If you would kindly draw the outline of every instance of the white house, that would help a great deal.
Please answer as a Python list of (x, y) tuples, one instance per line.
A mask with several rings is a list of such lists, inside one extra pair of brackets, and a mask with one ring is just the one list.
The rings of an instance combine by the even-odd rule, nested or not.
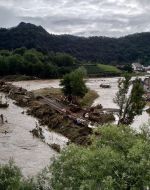
[(134, 71), (138, 71), (139, 72), (144, 71), (144, 68), (142, 64), (141, 66), (141, 64), (137, 62), (138, 63), (132, 63), (132, 67)]
[(144, 67), (144, 70), (148, 73), (150, 73), (150, 66), (146, 66), (148, 67)]

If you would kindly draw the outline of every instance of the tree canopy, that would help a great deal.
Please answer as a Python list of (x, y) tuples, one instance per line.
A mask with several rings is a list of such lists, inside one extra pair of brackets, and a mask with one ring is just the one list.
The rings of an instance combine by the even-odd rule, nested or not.
[(135, 34), (119, 38), (113, 38), (98, 36), (100, 37), (93, 36), (88, 38), (69, 35), (57, 35), (49, 34), (45, 29), (40, 26), (38, 26), (28, 23), (21, 23), (16, 27), (5, 29), (0, 29), (0, 49), (4, 49), (13, 50), (19, 47), (25, 47), (28, 49), (34, 48), (39, 51), (46, 53), (55, 52), (68, 53), (75, 57), (79, 60), (86, 61), (103, 63), (108, 64), (113, 64), (117, 65), (124, 64), (130, 64), (135, 61), (140, 60), (144, 64), (150, 65), (150, 44), (146, 42), (150, 41), (150, 32), (145, 33)]
[(8, 75), (15, 75), (19, 74), (26, 75), (43, 78), (56, 78), (61, 77), (65, 74), (78, 67), (75, 58), (65, 53), (56, 53), (45, 54), (34, 49), (31, 49), (27, 50), (26, 48), (22, 47), (23, 48), (18, 48), (13, 51), (1, 50), (0, 53), (0, 74), (1, 76)]
[(145, 134), (145, 128), (139, 134), (127, 126), (122, 125), (118, 127), (114, 125), (107, 125), (99, 128), (96, 132), (96, 136), (93, 136), (93, 141), (92, 145), (87, 148), (83, 147), (79, 147), (74, 145), (69, 146), (53, 164), (51, 169), (52, 173), (52, 184), (53, 188), (57, 190), (67, 189), (78, 190), (76, 189), (99, 190), (117, 190), (115, 189), (124, 190), (134, 190), (145, 189), (150, 186), (150, 136), (150, 131)]
[(136, 78), (134, 81), (131, 81), (131, 77), (127, 75), (125, 75), (125, 77), (121, 79), (119, 79), (118, 83), (118, 87), (119, 89), (115, 96), (114, 101), (118, 106), (119, 108), (119, 112), (118, 117), (119, 115), (119, 121), (118, 123), (128, 124), (132, 123), (135, 116), (138, 115), (142, 114), (143, 109), (145, 106), (145, 102), (143, 97), (144, 93), (144, 90), (141, 79)]
[(5, 165), (0, 165), (0, 189), (3, 190), (60, 190), (64, 189), (69, 190), (101, 190), (145, 190), (150, 188), (150, 132), (149, 125), (145, 125), (137, 132), (128, 126), (122, 125), (119, 126), (108, 124), (95, 129), (91, 138), (91, 144), (87, 147), (84, 146), (70, 145), (63, 150), (58, 157), (55, 158), (53, 164), (33, 178), (25, 179), (22, 175), (20, 169), (11, 161)]
[(86, 62), (82, 62), (78, 60), (74, 57), (68, 54), (64, 53), (56, 53), (52, 52), (48, 53), (43, 53), (40, 51), (35, 50), (37, 49), (26, 49), (25, 47), (21, 47), (11, 51), (5, 50), (0, 50), (0, 76), (9, 75), (25, 75), (37, 77), (42, 78), (62, 78), (62, 76), (82, 66), (83, 67), (87, 70), (87, 74), (93, 76), (117, 76), (121, 74), (120, 70), (113, 66), (102, 65), (98, 64), (90, 63), (92, 64), (87, 64)]
[(82, 98), (87, 92), (88, 91), (86, 86), (85, 83), (84, 78), (86, 75), (86, 70), (84, 68), (80, 68), (70, 73), (65, 75), (61, 81), (60, 84), (63, 87), (62, 90), (64, 94), (64, 95), (68, 97), (69, 98), (67, 99), (72, 101), (74, 98), (76, 101), (76, 97), (78, 97)]

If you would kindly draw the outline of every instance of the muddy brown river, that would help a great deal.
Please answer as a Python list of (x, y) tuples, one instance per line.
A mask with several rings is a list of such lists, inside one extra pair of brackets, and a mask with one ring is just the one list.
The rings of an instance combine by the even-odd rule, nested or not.
[[(45, 138), (46, 143), (44, 143), (39, 139), (33, 136), (30, 132), (33, 128), (35, 128), (37, 120), (36, 119), (32, 117), (21, 113), (25, 110), (15, 105), (14, 105), (12, 100), (8, 99), (9, 107), (6, 109), (0, 109), (0, 114), (4, 114), (4, 120), (6, 120), (9, 122), (4, 124), (0, 123), (0, 164), (7, 163), (10, 159), (14, 158), (13, 159), (17, 165), (18, 166), (22, 169), (22, 173), (26, 176), (31, 176), (35, 175), (39, 172), (45, 167), (49, 164), (51, 163), (51, 159), (58, 155), (55, 151), (46, 144), (47, 143), (54, 143), (58, 144), (62, 147), (65, 146), (65, 145), (68, 140), (64, 137), (60, 135), (53, 132), (49, 132), (46, 128), (47, 127), (43, 127), (43, 131)], [(4, 100), (4, 94), (1, 93), (0, 95), (2, 95)], [(6, 134), (3, 132), (7, 131), (8, 133)]]
[[(43, 128), (46, 143), (43, 142), (39, 139), (33, 137), (29, 131), (35, 128), (37, 120), (34, 118), (25, 114), (22, 114), (23, 109), (13, 104), (13, 100), (8, 99), (10, 105), (8, 109), (0, 109), (0, 114), (4, 114), (6, 120), (9, 122), (3, 125), (0, 124), (0, 163), (7, 163), (10, 158), (13, 158), (17, 165), (21, 168), (24, 175), (27, 176), (31, 176), (36, 174), (40, 171), (51, 162), (51, 158), (52, 158), (58, 154), (46, 144), (47, 143), (54, 143), (58, 144), (63, 148), (68, 140), (64, 137), (54, 132), (49, 132), (45, 127)], [(87, 86), (91, 89), (96, 91), (99, 95), (99, 96), (92, 105), (102, 104), (104, 108), (117, 108), (113, 101), (114, 96), (117, 91), (117, 84), (118, 78), (102, 78), (98, 79), (90, 79), (86, 81)], [(36, 90), (36, 89), (52, 87), (57, 88), (59, 87), (59, 80), (38, 80), (34, 81), (28, 81), (14, 82), (13, 84), (27, 89), (28, 90)], [(143, 124), (148, 122), (150, 116), (145, 112), (140, 116), (136, 117), (134, 122), (131, 126), (137, 129)], [(109, 89), (103, 89), (99, 87), (101, 83), (109, 83), (112, 87)], [(4, 130), (9, 132), (5, 135)], [(5, 96), (4, 94), (0, 94), (1, 95)]]
[[(86, 81), (86, 85), (91, 89), (96, 91), (98, 93), (99, 97), (94, 101), (93, 105), (102, 104), (104, 108), (117, 108), (117, 105), (113, 102), (113, 98), (114, 98), (116, 93), (118, 89), (118, 84), (117, 84), (119, 77), (114, 77), (112, 78), (95, 78), (89, 79)], [(60, 88), (59, 84), (59, 80), (36, 80), (34, 81), (28, 81), (14, 82), (15, 85), (20, 86), (27, 89), (28, 90), (34, 90), (42, 88), (49, 88), (51, 87), (56, 88)], [(144, 113), (140, 116), (137, 116), (134, 121), (132, 125), (133, 128), (137, 129), (144, 124), (149, 122), (150, 117), (148, 116), (150, 115), (145, 112), (142, 112)], [(111, 88), (100, 88), (100, 84), (110, 84)], [(144, 77), (140, 77), (143, 79), (144, 79)]]

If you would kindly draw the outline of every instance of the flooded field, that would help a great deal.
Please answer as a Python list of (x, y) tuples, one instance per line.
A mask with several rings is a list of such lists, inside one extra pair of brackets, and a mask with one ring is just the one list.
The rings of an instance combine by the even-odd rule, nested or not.
[[(32, 117), (21, 113), (25, 110), (15, 105), (14, 105), (12, 100), (8, 99), (9, 107), (6, 109), (0, 109), (0, 114), (4, 114), (4, 120), (9, 122), (4, 124), (0, 123), (0, 163), (6, 163), (11, 159), (9, 158), (13, 158), (16, 164), (21, 168), (23, 173), (25, 176), (34, 175), (41, 171), (42, 169), (48, 165), (51, 161), (50, 159), (57, 155), (57, 153), (51, 148), (46, 144), (47, 143), (56, 143), (60, 145), (61, 147), (65, 145), (67, 141), (68, 140), (64, 137), (53, 132), (51, 133), (47, 131), (49, 130), (44, 129), (44, 134), (46, 143), (45, 143), (43, 142), (39, 139), (33, 136), (30, 132), (33, 128), (35, 128), (37, 120), (36, 119)], [(4, 97), (4, 94), (0, 94), (1, 95)], [(5, 132), (6, 131), (9, 133), (5, 134)]]
[[(115, 78), (96, 78), (88, 79), (86, 82), (87, 86), (91, 89), (96, 91), (98, 93), (99, 97), (94, 101), (93, 105), (102, 104), (104, 108), (117, 108), (117, 105), (113, 102), (113, 98), (114, 98), (116, 93), (118, 89), (118, 85), (117, 83), (119, 78), (117, 77), (113, 77)], [(60, 88), (59, 84), (59, 80), (37, 80), (33, 81), (28, 81), (14, 82), (13, 84), (27, 89), (28, 90), (34, 90), (42, 88), (52, 88), (50, 87), (56, 88)], [(134, 123), (132, 125), (133, 127), (138, 129), (139, 127), (145, 123), (148, 123), (149, 117), (149, 116), (146, 112), (142, 112), (144, 113), (140, 116), (137, 116), (135, 119)], [(110, 84), (111, 88), (100, 88), (100, 84)], [(144, 78), (143, 76), (142, 78)]]

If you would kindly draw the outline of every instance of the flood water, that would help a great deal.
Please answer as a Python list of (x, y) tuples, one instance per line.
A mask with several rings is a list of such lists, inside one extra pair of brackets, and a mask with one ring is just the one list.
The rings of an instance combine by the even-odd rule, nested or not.
[[(116, 93), (118, 90), (118, 83), (119, 77), (115, 77), (111, 78), (95, 78), (89, 79), (86, 81), (86, 85), (91, 89), (96, 91), (98, 93), (99, 97), (94, 101), (93, 105), (102, 104), (103, 107), (106, 108), (117, 108), (117, 106), (113, 101), (114, 98)], [(15, 85), (20, 86), (27, 89), (28, 90), (36, 90), (42, 88), (49, 88), (53, 87), (56, 88), (60, 88), (59, 83), (61, 81), (57, 80), (37, 80), (33, 81), (28, 81), (14, 82)], [(142, 112), (144, 113), (140, 116), (137, 116), (134, 121), (132, 125), (132, 127), (137, 129), (142, 125), (149, 122), (149, 114), (146, 113), (146, 112)], [(100, 84), (110, 84), (111, 88), (100, 88)], [(140, 77), (143, 78), (145, 77)]]
[[(8, 102), (10, 106), (6, 109), (0, 109), (0, 114), (4, 115), (8, 122), (3, 125), (0, 124), (0, 163), (7, 163), (10, 158), (13, 158), (17, 165), (21, 168), (24, 175), (27, 176), (31, 176), (36, 174), (40, 171), (51, 162), (51, 158), (57, 156), (57, 153), (45, 143), (51, 144), (54, 143), (58, 144), (62, 147), (66, 146), (67, 139), (59, 134), (53, 132), (49, 132), (47, 128), (43, 127), (44, 134), (46, 143), (37, 138), (33, 138), (33, 135), (29, 131), (35, 128), (37, 120), (34, 118), (25, 114), (21, 114), (24, 109), (13, 104), (13, 101), (9, 99)], [(99, 96), (92, 105), (102, 104), (104, 108), (117, 108), (113, 101), (118, 88), (117, 87), (117, 82), (119, 78), (102, 78), (98, 79), (89, 79), (85, 82), (89, 88), (96, 91)], [(59, 80), (36, 80), (32, 81), (28, 81), (14, 82), (13, 84), (24, 88), (28, 90), (34, 90), (42, 88), (51, 88), (49, 87), (59, 88)], [(140, 116), (136, 117), (132, 127), (137, 129), (143, 124), (148, 122), (150, 116), (145, 112)], [(111, 88), (106, 89), (100, 88), (100, 84), (110, 84)], [(5, 135), (5, 131), (9, 132)], [(5, 95), (0, 93), (0, 95)]]
[[(26, 111), (25, 110), (13, 104), (13, 101), (9, 99), (8, 101), (9, 105), (10, 106), (6, 109), (0, 109), (0, 114), (4, 114), (4, 120), (6, 120), (9, 122), (4, 124), (0, 123), (0, 162), (1, 164), (6, 163), (11, 159), (9, 158), (13, 158), (16, 164), (21, 168), (22, 172), (25, 176), (31, 176), (36, 174), (39, 172), (50, 163), (52, 163), (50, 159), (56, 157), (57, 153), (45, 143), (43, 142), (39, 139), (35, 137), (29, 132), (34, 128), (35, 128), (37, 120), (34, 118), (25, 114), (22, 114), (22, 111)], [(44, 132), (44, 134), (46, 138), (46, 142), (49, 143), (55, 143), (60, 144), (61, 147), (65, 145), (67, 140), (66, 138), (59, 135), (55, 133), (50, 133), (45, 127)], [(8, 133), (6, 134), (3, 132), (7, 131)], [(3, 95), (5, 94), (0, 94), (1, 95), (5, 96)]]
[[(87, 85), (90, 89), (94, 90), (98, 93), (99, 97), (97, 98), (93, 104), (93, 105), (102, 104), (104, 108), (118, 108), (116, 104), (115, 104), (113, 100), (118, 90), (118, 82), (119, 78), (115, 77), (117, 78), (112, 78), (94, 79), (90, 79), (87, 81)], [(143, 111), (143, 114), (139, 116), (136, 116), (133, 123), (131, 125), (133, 128), (138, 130), (143, 124), (147, 124), (148, 123), (150, 118), (149, 114), (145, 111)], [(102, 84), (102, 83), (106, 84), (110, 84), (111, 88), (108, 88), (104, 89), (100, 88), (100, 84)]]

